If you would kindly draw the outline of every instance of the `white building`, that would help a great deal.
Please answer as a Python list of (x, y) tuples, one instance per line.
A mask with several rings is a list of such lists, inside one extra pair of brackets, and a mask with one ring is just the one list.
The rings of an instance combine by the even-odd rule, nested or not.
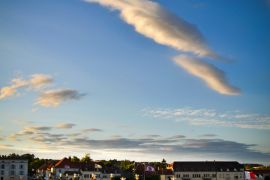
[(173, 167), (174, 172), (174, 176), (176, 180), (244, 180), (244, 169), (243, 165), (239, 164), (238, 162), (232, 161), (202, 161), (196, 162), (174, 162)]
[(0, 180), (27, 180), (28, 174), (28, 161), (26, 160), (18, 160), (0, 159)]

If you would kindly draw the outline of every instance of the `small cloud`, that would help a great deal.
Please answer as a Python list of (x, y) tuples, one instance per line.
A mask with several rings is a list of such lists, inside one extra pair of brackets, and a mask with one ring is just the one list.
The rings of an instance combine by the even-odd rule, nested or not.
[(75, 125), (76, 127), (76, 124), (70, 123), (62, 123), (57, 125), (54, 127), (61, 129), (70, 129), (74, 127)]
[(181, 135), (175, 135), (169, 138), (170, 139), (182, 139), (186, 137), (187, 136)]
[(52, 129), (52, 127), (46, 126), (34, 126), (30, 127), (25, 127), (24, 130), (26, 132), (32, 132), (43, 131), (47, 131)]
[(210, 138), (217, 137), (217, 135), (215, 134), (204, 134), (202, 135), (201, 136), (201, 137)]
[(49, 90), (41, 93), (36, 102), (36, 104), (37, 104), (44, 107), (56, 107), (58, 106), (65, 101), (72, 100), (78, 100), (82, 98), (86, 94), (82, 94), (75, 90), (71, 89), (57, 89), (55, 90)]
[(88, 129), (83, 129), (83, 132), (102, 132), (103, 130), (102, 129), (94, 128), (86, 128)]
[(151, 138), (158, 138), (162, 136), (154, 134), (148, 134), (150, 135), (146, 135), (146, 137)]
[(43, 74), (33, 74), (31, 77), (30, 81), (29, 79), (29, 85), (30, 83), (31, 87), (36, 88), (40, 88), (44, 87), (44, 86), (49, 84), (53, 82), (53, 80), (52, 76)]
[(29, 79), (17, 78), (12, 79), (11, 82), (9, 86), (6, 86), (0, 89), (0, 100), (11, 96), (18, 95), (17, 90), (21, 88), (33, 88), (35, 89), (44, 87), (53, 82), (53, 78), (51, 76), (44, 74), (32, 74)]
[(173, 59), (173, 60), (177, 65), (182, 67), (183, 68), (188, 72), (204, 81), (207, 85), (207, 86), (221, 94), (228, 95), (238, 95), (240, 94), (240, 90), (236, 87), (233, 86), (229, 84), (227, 80), (224, 72), (213, 65), (207, 63), (197, 59), (186, 56), (178, 56)]

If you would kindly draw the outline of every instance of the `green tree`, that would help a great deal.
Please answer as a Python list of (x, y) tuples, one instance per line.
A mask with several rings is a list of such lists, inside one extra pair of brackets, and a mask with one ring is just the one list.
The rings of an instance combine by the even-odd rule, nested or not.
[(90, 158), (90, 154), (88, 153), (86, 154), (85, 155), (85, 156), (81, 158), (81, 160), (80, 161), (84, 163), (89, 163), (93, 160)]
[(71, 162), (80, 162), (80, 160), (77, 156), (73, 156), (71, 159)]

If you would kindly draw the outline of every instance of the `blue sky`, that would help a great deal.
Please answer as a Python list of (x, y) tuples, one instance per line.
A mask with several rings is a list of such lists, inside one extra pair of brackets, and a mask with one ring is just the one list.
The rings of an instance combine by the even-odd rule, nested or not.
[(159, 160), (163, 157), (169, 161), (180, 160), (237, 160), (241, 162), (255, 162), (270, 163), (270, 144), (268, 140), (270, 133), (270, 73), (269, 69), (270, 21), (269, 1), (235, 1), (161, 0), (157, 1), (139, 0), (134, 1), (104, 0), (83, 1), (75, 0), (65, 1), (5, 0), (0, 2), (0, 71), (0, 109), (1, 121), (0, 136), (0, 153), (19, 152), (32, 152), (42, 157), (58, 158), (64, 155), (82, 155), (89, 152), (94, 159), (107, 159), (111, 158), (143, 160)]

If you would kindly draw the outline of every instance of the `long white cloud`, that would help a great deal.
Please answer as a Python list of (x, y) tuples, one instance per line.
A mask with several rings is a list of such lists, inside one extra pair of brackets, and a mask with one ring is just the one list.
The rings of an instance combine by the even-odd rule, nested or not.
[[(137, 32), (153, 40), (157, 43), (168, 46), (185, 53), (191, 53), (197, 56), (204, 57), (209, 57), (213, 59), (224, 59), (208, 47), (204, 40), (204, 38), (197, 28), (183, 19), (171, 13), (157, 3), (149, 0), (85, 0), (86, 2), (97, 3), (103, 6), (111, 8), (111, 9), (120, 11), (120, 15), (123, 20), (134, 27)], [(180, 62), (178, 57), (173, 59), (177, 64), (184, 68), (193, 75), (205, 81), (209, 87), (218, 92), (225, 95), (236, 95), (240, 94), (240, 90), (237, 88), (230, 85), (227, 81), (224, 73), (213, 65), (193, 60), (186, 58)]]
[(209, 87), (218, 92), (222, 94), (229, 95), (237, 95), (241, 92), (240, 91), (239, 89), (229, 84), (223, 71), (212, 65), (200, 60), (199, 59), (181, 55), (182, 56), (178, 56), (173, 59), (175, 63), (183, 68), (188, 72), (193, 75), (203, 80)]
[(219, 58), (219, 56), (208, 47), (205, 42), (203, 37), (196, 27), (183, 19), (171, 13), (162, 7), (158, 4), (154, 2), (146, 0), (84, 0), (88, 2), (98, 3), (104, 6), (120, 11), (121, 18), (127, 23), (133, 26), (137, 32), (153, 40), (157, 43), (164, 45), (169, 46), (177, 50), (185, 52), (190, 52), (200, 56), (207, 56), (213, 58)]

